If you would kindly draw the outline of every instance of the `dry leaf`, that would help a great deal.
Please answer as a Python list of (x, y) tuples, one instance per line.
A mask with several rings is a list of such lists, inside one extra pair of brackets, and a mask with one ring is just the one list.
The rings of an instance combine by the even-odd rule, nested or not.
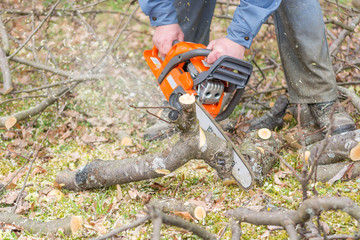
[(120, 201), (123, 197), (122, 191), (120, 185), (118, 184), (116, 185), (117, 191), (117, 200)]
[(33, 178), (36, 174), (40, 174), (48, 172), (45, 170), (45, 169), (40, 166), (36, 166), (32, 172), (31, 175)]
[(47, 197), (50, 199), (48, 200), (55, 201), (59, 201), (63, 198), (64, 194), (62, 192), (57, 189), (54, 189), (50, 191), (47, 195)]
[(354, 163), (348, 164), (345, 166), (335, 175), (327, 182), (331, 185), (338, 180), (340, 180), (345, 174), (350, 167), (351, 169), (351, 166)]
[(12, 116), (8, 117), (5, 121), (5, 125), (4, 123), (5, 126), (8, 130), (15, 125), (17, 121), (16, 117)]
[(175, 211), (174, 214), (178, 216), (183, 218), (188, 221), (193, 220), (197, 220), (193, 218), (189, 212), (185, 212)]
[(128, 147), (133, 145), (132, 141), (129, 137), (125, 137), (121, 139), (121, 144), (120, 142), (121, 146), (123, 146)]
[(128, 195), (129, 195), (131, 199), (136, 199), (138, 195), (138, 191), (136, 189), (132, 189), (128, 191)]
[(70, 157), (72, 161), (78, 160), (81, 156), (79, 152), (77, 152), (77, 151), (72, 153), (68, 156)]

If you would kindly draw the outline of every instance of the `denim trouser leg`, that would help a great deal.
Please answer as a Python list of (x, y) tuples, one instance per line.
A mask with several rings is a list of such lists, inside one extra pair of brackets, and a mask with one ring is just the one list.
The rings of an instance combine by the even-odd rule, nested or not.
[(179, 25), (180, 25), (184, 33), (185, 37), (185, 41), (200, 43), (207, 45), (209, 41), (210, 26), (214, 11), (216, 0), (175, 0), (174, 4), (177, 11)]
[(335, 76), (329, 55), (322, 12), (318, 0), (283, 0), (280, 6), (274, 15), (278, 45), (290, 96), (290, 102), (295, 103), (315, 103), (335, 100), (337, 96)]

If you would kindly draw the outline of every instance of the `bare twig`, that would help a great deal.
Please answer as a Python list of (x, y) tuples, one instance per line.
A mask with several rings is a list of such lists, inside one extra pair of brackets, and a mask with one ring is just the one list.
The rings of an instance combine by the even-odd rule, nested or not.
[(16, 101), (26, 99), (35, 98), (39, 98), (48, 97), (45, 95), (33, 95), (29, 96), (26, 96), (14, 98), (2, 101), (1, 103), (0, 101), (0, 105), (14, 101)]
[[(136, 12), (139, 8), (139, 4), (133, 11), (129, 17), (128, 18), (125, 24), (122, 27), (122, 24), (119, 24), (117, 31), (117, 33), (115, 37), (111, 43), (106, 51), (106, 53), (97, 61), (96, 66), (100, 67), (102, 62), (106, 57), (107, 56), (111, 53), (115, 45), (119, 39), (122, 34), (128, 26), (134, 16)], [(120, 28), (121, 26), (121, 30)]]
[(66, 104), (64, 104), (61, 108), (52, 124), (46, 133), (42, 141), (38, 147), (37, 151), (36, 151), (34, 156), (30, 162), (30, 165), (26, 176), (24, 181), (23, 186), (19, 193), (13, 208), (13, 212), (15, 213), (21, 199), (22, 194), (24, 190), (28, 179), (33, 165), (36, 160), (39, 153), (50, 131), (54, 126), (61, 114), (64, 110), (66, 106)]
[(37, 32), (42, 26), (51, 15), (52, 14), (54, 10), (61, 1), (62, 0), (58, 0), (52, 7), (49, 12), (48, 14), (43, 20), (36, 28), (28, 37), (20, 47), (12, 54), (7, 58), (10, 59), (14, 57), (31, 39)]
[[(40, 113), (49, 106), (54, 103), (57, 99), (70, 90), (75, 86), (79, 83), (78, 82), (71, 85), (73, 86), (60, 88), (54, 95), (49, 96), (36, 106), (32, 108), (19, 112), (16, 113), (12, 115), (14, 117), (19, 121), (26, 119), (30, 116), (34, 116)], [(4, 126), (5, 125), (5, 121), (7, 120), (9, 116), (4, 116), (6, 117), (0, 117), (0, 127)]]
[(27, 65), (35, 68), (41, 70), (43, 70), (57, 74), (71, 79), (81, 81), (79, 80), (84, 80), (99, 79), (104, 78), (105, 75), (103, 74), (82, 73), (75, 73), (68, 71), (55, 68), (49, 66), (44, 64), (38, 63), (21, 58), (17, 57), (13, 57), (11, 60), (15, 62)]
[(146, 216), (139, 218), (135, 221), (127, 225), (125, 225), (121, 227), (117, 228), (106, 234), (95, 238), (89, 239), (92, 240), (105, 240), (114, 236), (121, 232), (126, 231), (126, 230), (134, 228), (138, 226), (147, 222), (150, 218), (149, 214), (148, 216), (147, 214)]
[(330, 55), (334, 55), (336, 51), (344, 40), (346, 36), (347, 36), (352, 32), (354, 31), (355, 27), (359, 24), (360, 20), (360, 13), (359, 15), (352, 19), (352, 20), (349, 26), (352, 30), (353, 31), (346, 30), (348, 29), (343, 29), (340, 33), (337, 39), (333, 42), (329, 48), (329, 53)]

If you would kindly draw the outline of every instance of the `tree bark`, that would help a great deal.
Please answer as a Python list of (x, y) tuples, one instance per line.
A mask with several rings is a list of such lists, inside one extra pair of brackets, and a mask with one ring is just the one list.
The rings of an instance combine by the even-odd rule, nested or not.
[(34, 234), (53, 234), (57, 233), (61, 230), (66, 235), (72, 234), (78, 230), (81, 226), (81, 217), (77, 216), (74, 216), (56, 220), (48, 222), (41, 222), (25, 218), (17, 214), (12, 213), (8, 212), (0, 212), (0, 221), (9, 224), (13, 224), (17, 226), (21, 227), (30, 232)]
[[(350, 151), (360, 142), (360, 130), (354, 130), (356, 131), (351, 131), (331, 136), (328, 140), (325, 139), (321, 141), (314, 145), (311, 149), (311, 153), (309, 159), (310, 162), (315, 161), (317, 158), (317, 163), (320, 165), (329, 164), (337, 162), (342, 161), (349, 158)], [(324, 152), (319, 156), (319, 150), (325, 142), (323, 141), (327, 141)]]
[(351, 199), (344, 197), (325, 197), (323, 198), (314, 198), (306, 200), (303, 203), (296, 211), (290, 210), (285, 212), (281, 211), (271, 212), (258, 212), (245, 208), (238, 208), (227, 212), (226, 215), (228, 217), (234, 218), (239, 221), (257, 225), (270, 225), (283, 226), (288, 233), (290, 239), (298, 239), (295, 229), (296, 225), (303, 224), (311, 219), (312, 216), (320, 214), (323, 211), (340, 210), (348, 214), (354, 218), (359, 222), (360, 220), (360, 207), (355, 204)]
[[(2, 94), (7, 95), (5, 94), (9, 94), (13, 89), (13, 85), (12, 82), (8, 60), (4, 51), (0, 46), (0, 66), (2, 74), (3, 82), (3, 89)], [(1, 29), (1, 25), (0, 27)]]
[(228, 144), (211, 133), (201, 129), (196, 118), (195, 105), (195, 97), (191, 103), (182, 103), (183, 112), (178, 120), (177, 125), (181, 130), (180, 140), (176, 144), (165, 151), (155, 154), (149, 154), (135, 158), (123, 160), (114, 160), (110, 161), (96, 160), (88, 164), (76, 171), (65, 170), (58, 174), (55, 181), (64, 188), (72, 190), (78, 190), (99, 188), (114, 185), (156, 178), (164, 176), (164, 172), (171, 172), (182, 166), (189, 161), (193, 159), (202, 159), (219, 173), (220, 178), (225, 179), (231, 179), (231, 172), (233, 164), (233, 150)]

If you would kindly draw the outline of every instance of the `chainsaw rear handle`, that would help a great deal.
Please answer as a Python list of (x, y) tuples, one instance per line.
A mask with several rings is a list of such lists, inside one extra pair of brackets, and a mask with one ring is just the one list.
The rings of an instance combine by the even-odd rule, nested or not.
[(179, 54), (172, 58), (165, 67), (161, 73), (158, 78), (158, 84), (161, 84), (165, 78), (178, 64), (186, 61), (194, 57), (202, 56), (206, 56), (205, 57), (209, 55), (211, 51), (210, 49), (196, 49), (180, 54)]

